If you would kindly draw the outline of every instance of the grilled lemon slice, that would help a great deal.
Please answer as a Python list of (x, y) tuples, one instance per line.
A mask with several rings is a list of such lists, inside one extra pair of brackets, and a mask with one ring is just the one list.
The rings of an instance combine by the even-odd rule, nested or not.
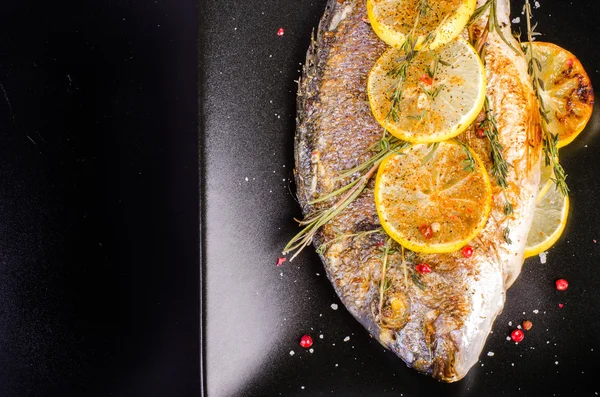
[(475, 119), (483, 106), (485, 98), (486, 81), (483, 63), (471, 45), (461, 37), (448, 44), (435, 50), (418, 52), (408, 63), (405, 59), (406, 55), (400, 48), (391, 48), (383, 54), (372, 69), (368, 77), (367, 88), (371, 109), (376, 120), (393, 135), (400, 139), (415, 143), (424, 143), (442, 141), (456, 136), (465, 130)]
[(543, 82), (540, 88), (540, 95), (544, 103), (548, 120), (547, 126), (550, 132), (559, 136), (558, 147), (562, 147), (572, 142), (584, 128), (591, 117), (594, 101), (594, 94), (590, 80), (579, 60), (570, 52), (552, 43), (534, 42), (533, 47), (534, 57), (538, 60), (541, 67), (537, 74)]
[(525, 258), (535, 256), (548, 249), (558, 240), (565, 228), (567, 221), (569, 209), (569, 200), (568, 196), (563, 196), (552, 182), (552, 187), (548, 189), (540, 191), (536, 203), (536, 207), (532, 226), (528, 235), (525, 251)]
[(476, 6), (476, 0), (367, 0), (367, 9), (372, 28), (381, 39), (391, 46), (398, 46), (402, 44), (413, 30), (418, 48), (426, 41), (426, 37), (431, 34), (428, 47), (432, 49), (449, 42), (460, 34), (466, 25), (474, 11)]
[(385, 231), (395, 240), (406, 248), (416, 252), (431, 253), (453, 252), (464, 246), (478, 234), (485, 225), (490, 213), (492, 190), (489, 178), (485, 168), (478, 156), (469, 148), (453, 141), (447, 141), (432, 145), (420, 144), (414, 145), (401, 152), (390, 155), (380, 165), (376, 179), (375, 190), (375, 202), (380, 221)]

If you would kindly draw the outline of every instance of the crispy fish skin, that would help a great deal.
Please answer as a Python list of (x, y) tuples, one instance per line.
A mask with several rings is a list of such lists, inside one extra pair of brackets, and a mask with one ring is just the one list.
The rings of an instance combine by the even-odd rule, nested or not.
[[(502, 309), (506, 290), (520, 273), (526, 239), (531, 224), (539, 179), (541, 144), (538, 107), (527, 75), (526, 62), (522, 55), (518, 55), (494, 32), (487, 39), (485, 60), (488, 77), (487, 93), (496, 116), (504, 157), (509, 164), (508, 187), (504, 193), (500, 187), (495, 186), (493, 208), (487, 226), (471, 244), (476, 249), (468, 260), (460, 253), (420, 255), (397, 248), (387, 259), (383, 300), (381, 294), (383, 260), (382, 245), (388, 237), (381, 233), (347, 236), (380, 228), (373, 197), (373, 179), (355, 201), (319, 231), (314, 241), (315, 247), (326, 246), (320, 255), (330, 280), (345, 306), (370, 333), (405, 361), (407, 365), (442, 381), (452, 382), (461, 379), (477, 361), (493, 322)], [(382, 137), (382, 129), (371, 115), (366, 90), (366, 81), (369, 71), (386, 47), (375, 35), (366, 20), (365, 0), (329, 0), (315, 39), (309, 49), (299, 85), (297, 105), (297, 128), (295, 140), (296, 179), (299, 200), (306, 217), (331, 204), (336, 200), (314, 205), (309, 202), (347, 183), (336, 178), (340, 172), (359, 164), (370, 156), (368, 148)], [(492, 165), (487, 140), (476, 139), (472, 127), (459, 138), (468, 142), (484, 161), (489, 170)], [(508, 1), (498, 1), (498, 17), (502, 26), (510, 26)], [(433, 271), (425, 277), (414, 272), (414, 264), (427, 262)], [(504, 196), (513, 204), (515, 214), (508, 218), (504, 213)], [(470, 33), (476, 37), (481, 34), (483, 26), (475, 24)], [(518, 44), (507, 29), (504, 36), (518, 49)], [(503, 236), (503, 230), (510, 226), (510, 245)]]

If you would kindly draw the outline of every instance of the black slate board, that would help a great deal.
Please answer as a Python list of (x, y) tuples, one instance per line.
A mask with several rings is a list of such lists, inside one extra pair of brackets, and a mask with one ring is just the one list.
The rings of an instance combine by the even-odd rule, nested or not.
[[(570, 221), (563, 237), (549, 253), (547, 264), (541, 265), (538, 258), (529, 259), (520, 277), (508, 293), (505, 310), (497, 320), (479, 362), (463, 381), (453, 384), (441, 384), (406, 368), (402, 362), (372, 339), (342, 306), (335, 312), (329, 305), (339, 302), (313, 249), (307, 249), (298, 259), (279, 268), (275, 266), (281, 248), (298, 230), (292, 218), (301, 216), (293, 197), (292, 174), (296, 82), (311, 35), (324, 9), (326, 0), (209, 0), (201, 18), (201, 113), (203, 138), (202, 159), (203, 286), (204, 386), (208, 397), (245, 396), (593, 396), (600, 392), (596, 372), (600, 355), (600, 271), (600, 218), (597, 196), (600, 191), (600, 138), (600, 108), (580, 137), (561, 152), (572, 192)], [(540, 8), (533, 9), (544, 39), (573, 51), (585, 66), (596, 87), (600, 87), (600, 55), (596, 43), (600, 35), (600, 3), (594, 0), (580, 1), (539, 0)], [(533, 320), (534, 327), (519, 346), (505, 340), (511, 329), (525, 319)], [(306, 332), (315, 337), (314, 354), (298, 347), (298, 339)], [(571, 283), (567, 291), (559, 294), (553, 287), (555, 278), (566, 277)], [(512, 15), (524, 19), (515, 0)], [(276, 34), (281, 26), (285, 30), (283, 37)]]
[(0, 397), (174, 396), (198, 396), (200, 392), (199, 347), (198, 171), (197, 124), (197, 5), (195, 0), (68, 0), (64, 1), (4, 0), (0, 3)]

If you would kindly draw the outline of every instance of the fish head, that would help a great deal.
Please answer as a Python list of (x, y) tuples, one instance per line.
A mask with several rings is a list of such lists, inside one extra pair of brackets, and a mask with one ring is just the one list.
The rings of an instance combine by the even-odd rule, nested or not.
[[(431, 282), (424, 291), (415, 287), (403, 292), (393, 291), (388, 297), (385, 293), (382, 315), (375, 318), (379, 323), (379, 341), (403, 359), (408, 366), (444, 382), (454, 382), (463, 378), (478, 360), (496, 315), (500, 312), (504, 302), (503, 280), (500, 273), (493, 270), (493, 264), (487, 267), (483, 265), (479, 267), (482, 271), (474, 274), (452, 271), (445, 274), (444, 281)], [(401, 310), (385, 310), (392, 298), (403, 303), (397, 305)], [(448, 277), (452, 277), (454, 281), (448, 283)]]

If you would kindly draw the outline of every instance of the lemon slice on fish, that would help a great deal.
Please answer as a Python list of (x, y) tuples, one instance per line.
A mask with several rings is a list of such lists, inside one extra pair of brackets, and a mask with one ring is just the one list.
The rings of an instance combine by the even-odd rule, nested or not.
[(367, 12), (373, 29), (380, 39), (392, 46), (400, 46), (414, 30), (418, 48), (424, 42), (429, 34), (429, 47), (434, 48), (447, 43), (459, 35), (466, 25), (476, 8), (476, 0), (367, 0)]
[(535, 256), (548, 249), (558, 240), (565, 228), (567, 221), (569, 209), (569, 200), (568, 196), (563, 196), (553, 183), (551, 188), (545, 191), (541, 191), (536, 201), (536, 207), (532, 226), (528, 235), (525, 251), (525, 258)]
[(555, 185), (554, 178), (554, 170), (552, 164), (546, 164), (544, 159), (542, 159), (541, 170), (541, 174), (538, 193), (538, 197), (545, 195), (551, 187)]
[(585, 127), (591, 116), (594, 102), (594, 94), (590, 80), (579, 60), (570, 52), (552, 43), (534, 42), (533, 47), (534, 56), (539, 62), (541, 69), (537, 72), (542, 82), (540, 89), (540, 94), (544, 103), (548, 120), (547, 126), (550, 132), (559, 136), (558, 147), (562, 147), (572, 142)]
[(483, 229), (490, 214), (492, 194), (490, 179), (483, 164), (477, 155), (468, 147), (453, 141), (446, 141), (430, 145), (424, 144), (413, 145), (399, 153), (390, 154), (380, 165), (376, 179), (374, 196), (377, 210), (381, 224), (390, 237), (406, 248), (416, 252), (429, 253), (453, 252), (464, 246), (470, 241)]
[(476, 118), (484, 105), (486, 84), (485, 70), (482, 61), (471, 45), (462, 38), (457, 38), (450, 43), (435, 50), (420, 51), (407, 63), (404, 58), (406, 54), (399, 48), (391, 48), (383, 54), (372, 69), (368, 77), (367, 88), (371, 109), (376, 120), (389, 132), (400, 139), (414, 143), (425, 143), (442, 141), (456, 136), (465, 130)]

